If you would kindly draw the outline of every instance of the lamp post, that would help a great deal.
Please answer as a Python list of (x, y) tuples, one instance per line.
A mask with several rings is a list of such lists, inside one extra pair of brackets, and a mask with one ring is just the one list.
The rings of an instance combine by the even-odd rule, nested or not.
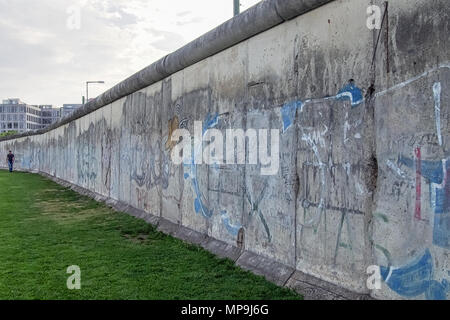
[(86, 103), (90, 102), (89, 101), (89, 96), (88, 92), (89, 88), (89, 84), (93, 84), (95, 83), (99, 84), (103, 84), (106, 82), (102, 81), (87, 81), (86, 84)]
[(240, 14), (240, 0), (234, 0), (234, 16), (236, 16)]

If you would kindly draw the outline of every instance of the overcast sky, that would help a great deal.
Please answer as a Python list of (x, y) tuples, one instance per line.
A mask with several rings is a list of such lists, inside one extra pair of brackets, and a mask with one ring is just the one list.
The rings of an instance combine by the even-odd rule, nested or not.
[[(61, 106), (65, 103), (81, 103), (81, 96), (85, 94), (85, 80), (104, 80), (106, 85), (90, 85), (90, 97), (94, 97), (165, 55), (173, 51), (232, 17), (233, 11), (233, 0), (0, 0), (0, 100), (8, 98), (18, 98), (30, 104), (50, 104)], [(241, 0), (243, 11), (260, 1), (258, 0)]]

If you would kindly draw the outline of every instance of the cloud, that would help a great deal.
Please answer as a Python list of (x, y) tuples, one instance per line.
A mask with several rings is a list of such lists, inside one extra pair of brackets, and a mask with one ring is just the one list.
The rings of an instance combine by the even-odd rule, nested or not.
[(163, 51), (170, 51), (180, 47), (185, 44), (184, 38), (180, 35), (176, 33), (165, 31), (154, 29), (150, 29), (149, 34), (153, 35), (157, 39), (149, 44), (156, 48), (155, 49)]
[(205, 20), (201, 17), (194, 17), (192, 18), (187, 20), (179, 21), (175, 24), (178, 26), (183, 26), (189, 24), (194, 24), (199, 23)]
[(187, 15), (191, 14), (191, 11), (185, 11), (177, 13), (177, 17), (183, 17)]

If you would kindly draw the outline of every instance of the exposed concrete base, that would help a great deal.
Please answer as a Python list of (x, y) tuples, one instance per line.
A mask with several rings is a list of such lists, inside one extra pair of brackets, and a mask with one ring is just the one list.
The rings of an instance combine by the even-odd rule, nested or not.
[(325, 282), (315, 277), (306, 274), (297, 270), (291, 276), (285, 285), (286, 287), (290, 288), (303, 295), (306, 300), (374, 300), (369, 295), (365, 295), (352, 292), (348, 290), (327, 282)]
[(15, 170), (21, 172), (36, 173), (78, 193), (89, 197), (97, 201), (105, 203), (109, 207), (119, 212), (123, 212), (131, 215), (157, 227), (158, 231), (167, 234), (184, 241), (190, 243), (200, 246), (219, 257), (230, 259), (244, 269), (265, 277), (268, 280), (280, 286), (284, 286), (294, 290), (303, 296), (305, 300), (367, 300), (374, 299), (367, 295), (355, 293), (312, 276), (303, 273), (291, 267), (282, 264), (276, 261), (256, 254), (248, 251), (243, 251), (236, 247), (202, 234), (190, 229), (153, 215), (115, 200), (85, 189), (66, 181), (42, 172), (34, 172), (23, 170)]
[(227, 258), (232, 260), (235, 262), (238, 260), (242, 252), (239, 248), (230, 245), (223, 242), (210, 237), (209, 236), (207, 240), (202, 246), (202, 247), (216, 255), (222, 258)]
[(161, 219), (159, 222), (159, 224), (157, 226), (157, 230), (163, 233), (173, 236), (178, 233), (178, 229), (181, 227), (179, 225), (172, 223), (169, 221), (165, 219)]
[(292, 275), (294, 273), (295, 269), (284, 265), (273, 260), (255, 254), (251, 252), (245, 251), (240, 257), (236, 264), (247, 270), (251, 271), (256, 274), (264, 276), (268, 280), (275, 283), (280, 286), (284, 286)]
[(173, 236), (181, 240), (192, 243), (197, 245), (201, 245), (207, 240), (207, 236), (196, 231), (180, 226), (175, 232)]

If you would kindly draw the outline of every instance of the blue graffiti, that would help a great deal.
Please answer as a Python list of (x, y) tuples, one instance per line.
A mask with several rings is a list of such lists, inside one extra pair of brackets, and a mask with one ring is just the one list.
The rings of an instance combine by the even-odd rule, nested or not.
[(450, 290), (449, 284), (447, 280), (444, 280), (440, 283), (432, 279), (433, 277), (433, 261), (430, 251), (427, 249), (423, 256), (399, 268), (389, 267), (381, 267), (380, 269), (382, 278), (389, 287), (395, 292), (402, 296), (410, 298), (419, 296), (425, 293), (425, 297), (430, 300), (446, 300), (447, 294)]
[(203, 130), (202, 134), (205, 135), (206, 131), (215, 127), (218, 123), (219, 116), (218, 113), (214, 113), (216, 114), (208, 114), (204, 122), (203, 123)]
[[(202, 157), (200, 145), (199, 148), (195, 150), (188, 164), (183, 165), (190, 172), (183, 175), (185, 179), (191, 179), (192, 187), (196, 197), (194, 201), (194, 209), (197, 214), (201, 214), (204, 218), (209, 219), (214, 215), (214, 210), (209, 208), (200, 189), (197, 174), (197, 165), (194, 160), (198, 157)], [(227, 211), (224, 210), (220, 212), (222, 222), (227, 232), (233, 236), (237, 236), (239, 231), (242, 226), (240, 225), (234, 225), (231, 223), (229, 215)], [(212, 115), (208, 115), (203, 123), (203, 128), (202, 132), (203, 136), (206, 134), (207, 130), (214, 128), (218, 124), (219, 116), (217, 113)]]
[(239, 225), (235, 225), (231, 224), (229, 216), (227, 211), (222, 211), (221, 214), (222, 222), (227, 230), (230, 234), (237, 237), (240, 229), (241, 229), (241, 226)]
[[(422, 176), (427, 179), (434, 183), (439, 184), (443, 182), (444, 177), (444, 173), (442, 161), (426, 161), (422, 160), (421, 163), (422, 163), (421, 172)], [(409, 168), (414, 169), (415, 167), (415, 163), (414, 159), (411, 159), (400, 155), (399, 159), (399, 163), (403, 164)]]
[[(321, 99), (332, 100), (349, 100), (353, 109), (364, 102), (362, 90), (355, 85), (353, 81), (350, 81), (347, 85), (340, 90), (337, 95), (330, 97), (326, 97)], [(283, 134), (291, 127), (294, 122), (296, 116), (297, 110), (302, 111), (303, 107), (308, 103), (313, 102), (320, 99), (308, 99), (303, 102), (299, 100), (286, 103), (281, 109), (281, 116), (283, 124)]]
[[(431, 206), (435, 214), (433, 232), (433, 244), (450, 250), (450, 168), (450, 161), (446, 160), (440, 161), (427, 161), (421, 160), (421, 174), (423, 177), (431, 182), (429, 187)], [(401, 156), (398, 162), (410, 168), (415, 168), (415, 161), (411, 159)]]
[(337, 97), (336, 95), (336, 99), (341, 100), (350, 100), (351, 104), (353, 108), (361, 104), (364, 100), (362, 92), (362, 90), (356, 86), (355, 86), (353, 81), (352, 81), (339, 91)]
[(281, 110), (281, 114), (283, 123), (283, 133), (286, 132), (289, 127), (293, 124), (297, 110), (298, 109), (303, 107), (303, 103), (301, 101), (297, 101), (295, 102), (291, 102), (284, 105)]

